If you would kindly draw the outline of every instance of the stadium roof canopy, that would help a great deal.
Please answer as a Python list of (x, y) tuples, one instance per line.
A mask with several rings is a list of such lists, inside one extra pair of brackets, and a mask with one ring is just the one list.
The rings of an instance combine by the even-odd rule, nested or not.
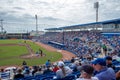
[(86, 26), (90, 25), (101, 24), (101, 22), (95, 22), (93, 23), (81, 24), (69, 26), (61, 27), (59, 28), (63, 30), (64, 29), (77, 29), (77, 28)]
[(49, 28), (44, 30), (58, 30), (71, 29), (76, 29), (82, 27), (89, 27), (91, 25), (104, 24), (102, 25), (107, 24), (111, 24), (111, 23), (115, 24), (120, 23), (120, 18), (118, 19), (108, 20), (106, 21), (96, 22), (84, 24), (81, 24), (68, 26), (56, 28)]
[(44, 29), (47, 30), (63, 30), (60, 28), (47, 28), (49, 29)]
[(118, 19), (111, 20), (103, 21), (102, 24), (108, 24), (112, 23), (117, 24), (115, 23), (120, 23), (120, 18)]

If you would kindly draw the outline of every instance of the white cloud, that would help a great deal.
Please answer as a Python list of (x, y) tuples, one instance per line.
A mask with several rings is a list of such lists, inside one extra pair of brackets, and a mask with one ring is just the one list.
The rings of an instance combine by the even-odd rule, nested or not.
[[(22, 28), (29, 29), (28, 27), (30, 27), (30, 30), (35, 29), (33, 26), (35, 26), (35, 14), (37, 14), (38, 15), (39, 29), (42, 30), (45, 28), (49, 28), (63, 26), (67, 25), (80, 24), (84, 23), (93, 22), (95, 21), (95, 10), (93, 6), (94, 2), (99, 1), (100, 6), (99, 9), (99, 21), (107, 20), (111, 19), (120, 18), (120, 8), (119, 3), (120, 5), (120, 0), (0, 0), (0, 19), (4, 19), (4, 22), (7, 24), (3, 24), (7, 31), (8, 30), (10, 30), (6, 28), (13, 27), (13, 25), (15, 30)], [(17, 23), (19, 24), (14, 24)]]

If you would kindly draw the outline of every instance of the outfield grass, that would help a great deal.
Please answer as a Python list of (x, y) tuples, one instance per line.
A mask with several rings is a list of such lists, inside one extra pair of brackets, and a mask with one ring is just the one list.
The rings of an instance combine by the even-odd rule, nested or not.
[(13, 57), (17, 57), (24, 54), (27, 54), (28, 52), (27, 48), (24, 46), (0, 46), (0, 59), (5, 59)]
[[(19, 57), (20, 55), (27, 54), (28, 51), (26, 47), (24, 46), (0, 46), (0, 66), (4, 66), (8, 65), (6, 66), (15, 65), (21, 65), (23, 60), (25, 60), (28, 64), (30, 66), (43, 64), (49, 59), (53, 62), (58, 60), (63, 57), (62, 56), (60, 53), (56, 52), (52, 52), (48, 51), (42, 47), (37, 45), (33, 42), (28, 41), (25, 43), (30, 44), (31, 47), (34, 51), (35, 52), (39, 50), (39, 47), (43, 52), (44, 53), (47, 55), (45, 57), (30, 59), (23, 59)], [(0, 44), (15, 44), (24, 43), (24, 40), (0, 40)]]
[(11, 44), (14, 43), (12, 44), (19, 43), (20, 43), (24, 41), (25, 40), (14, 40), (10, 39), (12, 40), (0, 40), (0, 44)]

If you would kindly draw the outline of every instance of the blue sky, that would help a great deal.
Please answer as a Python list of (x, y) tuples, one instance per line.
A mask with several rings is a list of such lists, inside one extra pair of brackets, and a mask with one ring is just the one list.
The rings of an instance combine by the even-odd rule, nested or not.
[(62, 27), (65, 26), (73, 25), (86, 23), (95, 22), (95, 10), (93, 6), (94, 2), (99, 1), (100, 6), (99, 9), (99, 21), (101, 21), (113, 19), (120, 18), (120, 0), (0, 0), (0, 19), (3, 19), (4, 27), (4, 29), (8, 32), (25, 32), (33, 30), (35, 30), (35, 14), (39, 15), (38, 16), (38, 28), (39, 30), (43, 30), (46, 28)]

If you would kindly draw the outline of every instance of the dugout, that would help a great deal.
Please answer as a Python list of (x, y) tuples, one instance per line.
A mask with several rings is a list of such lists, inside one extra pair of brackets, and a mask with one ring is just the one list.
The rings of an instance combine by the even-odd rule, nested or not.
[(6, 36), (7, 39), (29, 39), (30, 37), (29, 38), (30, 34), (28, 33), (7, 33)]
[(58, 48), (63, 49), (65, 48), (65, 45), (57, 42), (51, 41), (50, 41), (47, 43)]

